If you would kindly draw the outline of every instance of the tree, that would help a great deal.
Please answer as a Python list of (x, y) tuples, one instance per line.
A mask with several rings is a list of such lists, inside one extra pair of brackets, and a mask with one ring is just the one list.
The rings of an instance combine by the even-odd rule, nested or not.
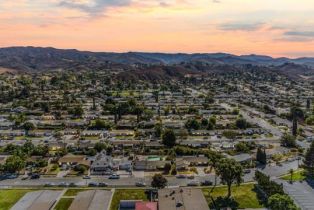
[(185, 123), (185, 127), (188, 129), (192, 129), (197, 130), (200, 128), (200, 123), (195, 119), (190, 119)]
[(208, 130), (213, 130), (214, 128), (214, 124), (212, 122), (208, 122), (207, 129)]
[(141, 122), (140, 121), (140, 119), (143, 113), (145, 108), (143, 108), (145, 107), (141, 105), (137, 105), (136, 107), (135, 105), (134, 112), (136, 114), (137, 118), (137, 123)]
[(307, 176), (311, 178), (313, 178), (314, 176), (314, 141), (312, 141), (312, 142), (309, 149), (307, 151), (305, 155), (303, 163), (304, 163), (304, 167), (306, 171)]
[(236, 121), (236, 126), (240, 129), (245, 129), (249, 126), (248, 125), (247, 121), (243, 118), (238, 118)]
[(176, 137), (174, 131), (171, 129), (166, 129), (163, 134), (162, 137), (162, 143), (168, 147), (172, 147), (175, 146), (176, 142)]
[(29, 140), (27, 140), (22, 147), (22, 150), (25, 154), (29, 155), (33, 155), (32, 154), (35, 148), (34, 144)]
[(295, 136), (290, 135), (288, 134), (284, 134), (281, 138), (281, 143), (283, 146), (291, 148), (296, 147), (296, 140)]
[(209, 122), (211, 122), (215, 127), (216, 123), (216, 116), (212, 116), (209, 118)]
[(311, 106), (311, 100), (309, 97), (306, 101), (306, 106), (307, 110), (310, 110)]
[(292, 128), (292, 134), (293, 136), (297, 136), (298, 124), (297, 118), (295, 117), (293, 117)]
[(239, 152), (246, 153), (250, 152), (250, 149), (248, 145), (244, 142), (240, 142), (236, 144), (235, 147), (236, 151)]
[(208, 119), (204, 118), (202, 118), (201, 123), (202, 126), (207, 126), (209, 122)]
[(261, 147), (258, 147), (256, 155), (256, 160), (260, 163), (265, 165), (267, 162), (267, 158), (266, 154), (265, 149), (263, 151)]
[(167, 185), (167, 179), (160, 174), (155, 174), (152, 179), (151, 186), (155, 188), (160, 189), (165, 188)]
[(162, 125), (160, 123), (156, 123), (154, 127), (154, 132), (156, 137), (160, 137), (162, 133)]
[(237, 132), (233, 131), (229, 130), (231, 131), (226, 130), (228, 131), (223, 131), (222, 135), (229, 139), (235, 139), (238, 134)]
[[(224, 156), (220, 153), (215, 151), (210, 150), (208, 154), (208, 157), (210, 161), (211, 167), (215, 169), (216, 171), (216, 166), (217, 168), (219, 162), (223, 157)], [(217, 174), (215, 173), (214, 187), (215, 186), (217, 185)], [(213, 188), (212, 191), (214, 190)]]
[(305, 117), (303, 110), (300, 108), (296, 106), (295, 106), (293, 107), (292, 107), (290, 111), (290, 116), (291, 114), (293, 124), (292, 127), (292, 135), (295, 136), (297, 135), (298, 125), (298, 121), (299, 119), (304, 120), (304, 115)]
[(24, 129), (26, 133), (27, 136), (30, 130), (34, 130), (35, 129), (35, 125), (31, 122), (25, 122), (23, 126)]
[(227, 197), (230, 198), (231, 194), (231, 187), (233, 183), (236, 183), (238, 186), (243, 181), (242, 176), (243, 178), (243, 169), (241, 165), (234, 160), (225, 158), (220, 160), (216, 168), (217, 175), (220, 177), (222, 183), (227, 185), (228, 189), (228, 192)]
[(25, 161), (20, 157), (16, 155), (14, 155), (9, 157), (8, 157), (4, 166), (5, 171), (9, 172), (14, 173), (21, 170), (25, 167)]
[(97, 152), (101, 152), (101, 151), (106, 149), (107, 147), (108, 146), (104, 143), (99, 142), (95, 143), (94, 148)]
[(82, 117), (83, 113), (84, 115), (84, 111), (82, 107), (83, 106), (76, 106), (73, 110), (73, 115), (77, 117)]
[(290, 177), (290, 181), (292, 184), (293, 178), (294, 170), (292, 169), (289, 170)]
[(100, 119), (96, 119), (94, 125), (92, 127), (95, 129), (101, 130), (102, 129), (109, 129), (111, 128), (111, 124), (106, 122), (106, 121)]
[(169, 172), (171, 169), (171, 164), (170, 163), (166, 163), (164, 167), (164, 170), (165, 174), (169, 174)]
[(299, 208), (295, 205), (293, 201), (288, 195), (282, 194), (275, 194), (270, 197), (269, 196), (268, 203), (268, 207), (272, 210), (298, 210)]

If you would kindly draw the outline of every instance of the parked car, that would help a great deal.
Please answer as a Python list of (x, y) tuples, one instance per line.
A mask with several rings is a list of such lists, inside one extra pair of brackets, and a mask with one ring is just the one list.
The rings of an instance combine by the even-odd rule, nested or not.
[(187, 178), (186, 177), (186, 175), (182, 174), (180, 174), (175, 177), (181, 179)]
[(40, 174), (35, 174), (37, 173), (31, 175), (31, 179), (39, 179), (40, 178)]
[(205, 186), (209, 186), (213, 185), (213, 182), (209, 180), (206, 180), (200, 183), (202, 184), (200, 185)]
[(69, 187), (77, 187), (77, 184), (72, 182), (69, 184)]
[(194, 179), (194, 175), (191, 175), (186, 178), (190, 179)]
[(114, 174), (113, 174), (109, 176), (109, 179), (120, 179), (120, 175)]
[(69, 185), (69, 184), (65, 182), (62, 182), (57, 186), (62, 187), (68, 187)]
[(192, 181), (188, 183), (187, 186), (199, 186), (200, 184), (200, 183), (196, 181)]
[(108, 184), (104, 182), (100, 182), (98, 185), (98, 187), (107, 187), (108, 185)]
[(138, 187), (145, 187), (146, 185), (146, 183), (144, 182), (137, 182), (134, 184)]
[(87, 185), (90, 187), (97, 187), (98, 185), (99, 184), (95, 182), (91, 182)]
[(8, 174), (6, 178), (9, 179), (15, 179), (19, 176), (16, 174)]
[(244, 172), (246, 174), (250, 173), (252, 171), (249, 169), (245, 169)]
[(22, 176), (21, 180), (26, 180), (30, 177), (27, 175), (23, 175), (25, 176)]
[(43, 186), (47, 187), (51, 187), (55, 185), (52, 183), (45, 183), (46, 184)]

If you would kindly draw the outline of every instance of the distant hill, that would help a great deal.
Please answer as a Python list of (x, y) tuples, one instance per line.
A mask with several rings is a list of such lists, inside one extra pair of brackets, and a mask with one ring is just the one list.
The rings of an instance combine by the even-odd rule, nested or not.
[(187, 54), (180, 53), (176, 54), (158, 53), (149, 53), (135, 52), (121, 53), (93, 52), (73, 50), (66, 50), (51, 48), (29, 47), (13, 47), (9, 48), (0, 48), (0, 67), (19, 70), (42, 70), (65, 69), (73, 68), (74, 66), (82, 68), (99, 68), (110, 63), (122, 64), (126, 65), (135, 64), (163, 64), (167, 65), (171, 64), (190, 63), (200, 63), (220, 65), (224, 64), (228, 65), (241, 64), (247, 64), (269, 66), (280, 66), (286, 63), (292, 63), (314, 67), (314, 58), (300, 58), (296, 59), (282, 58), (273, 58), (268, 56), (254, 55), (244, 55), (238, 56), (230, 54), (221, 53)]

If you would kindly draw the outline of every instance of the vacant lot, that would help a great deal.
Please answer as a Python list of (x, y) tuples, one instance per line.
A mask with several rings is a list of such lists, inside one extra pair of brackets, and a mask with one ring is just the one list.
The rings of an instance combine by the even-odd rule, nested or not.
[(54, 209), (55, 210), (67, 210), (70, 206), (74, 199), (75, 198), (61, 198), (58, 203)]
[(0, 190), (0, 210), (8, 210), (21, 198), (28, 192), (32, 191), (31, 190), (21, 189), (19, 190)]
[(120, 200), (140, 200), (147, 201), (148, 199), (147, 195), (145, 194), (145, 190), (137, 189), (117, 189), (114, 194), (113, 196), (111, 205), (110, 210), (118, 210)]
[[(256, 193), (252, 190), (254, 189), (254, 184), (246, 184), (244, 185), (236, 186), (232, 187), (232, 196), (238, 204), (239, 206), (237, 207), (242, 208), (260, 208), (264, 207), (259, 203)], [(220, 196), (224, 197), (225, 196), (227, 195), (227, 187), (223, 186), (224, 187), (216, 187), (212, 193), (211, 192), (211, 196), (215, 199)], [(210, 197), (210, 188), (204, 188), (203, 191), (205, 197), (210, 206), (211, 202), (212, 204), (212, 201)]]

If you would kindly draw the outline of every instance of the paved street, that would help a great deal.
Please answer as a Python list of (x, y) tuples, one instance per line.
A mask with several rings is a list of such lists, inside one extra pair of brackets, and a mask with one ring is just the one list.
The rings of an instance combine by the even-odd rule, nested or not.
[[(248, 107), (245, 107), (245, 110), (243, 109), (240, 110), (240, 114), (249, 122), (255, 124), (256, 124), (262, 128), (271, 132), (274, 136), (279, 137), (283, 136), (282, 135), (282, 132), (276, 127), (272, 125), (264, 119), (256, 117), (251, 117), (249, 114), (249, 112), (257, 112), (256, 110)], [(229, 104), (223, 103), (221, 103), (221, 106), (228, 110), (233, 110), (233, 106), (232, 108)]]
[(277, 182), (282, 183), (284, 188), (284, 190), (298, 205), (302, 210), (314, 210), (314, 190), (306, 181), (300, 182), (295, 182), (292, 184), (289, 183), (289, 182), (281, 180), (277, 180)]
[[(0, 181), (0, 187), (4, 188), (12, 186), (17, 187), (23, 187), (42, 186), (48, 183), (56, 185), (66, 182), (67, 184), (74, 183), (79, 186), (85, 186), (92, 182), (104, 182), (108, 184), (113, 187), (134, 187), (136, 182), (145, 182), (148, 186), (151, 182), (151, 177), (138, 177), (122, 175), (121, 178), (116, 180), (108, 179), (108, 177), (103, 176), (97, 177), (93, 177), (90, 179), (83, 179), (80, 177), (68, 177), (64, 178), (54, 177), (41, 177), (40, 179), (30, 180), (21, 180), (21, 178), (4, 180)], [(260, 168), (264, 173), (274, 178), (287, 173), (291, 168), (296, 169), (298, 168), (298, 164), (296, 160), (291, 162), (287, 162), (282, 164), (282, 166), (267, 166), (264, 168)], [(192, 181), (203, 182), (201, 181), (208, 180), (214, 182), (216, 176), (212, 175), (200, 175), (202, 176), (197, 176), (192, 180), (187, 178), (181, 179), (171, 176), (172, 177), (167, 177), (169, 186), (185, 186)], [(255, 168), (249, 173), (244, 175), (244, 182), (254, 181)], [(219, 184), (219, 179), (217, 179), (217, 184)]]

